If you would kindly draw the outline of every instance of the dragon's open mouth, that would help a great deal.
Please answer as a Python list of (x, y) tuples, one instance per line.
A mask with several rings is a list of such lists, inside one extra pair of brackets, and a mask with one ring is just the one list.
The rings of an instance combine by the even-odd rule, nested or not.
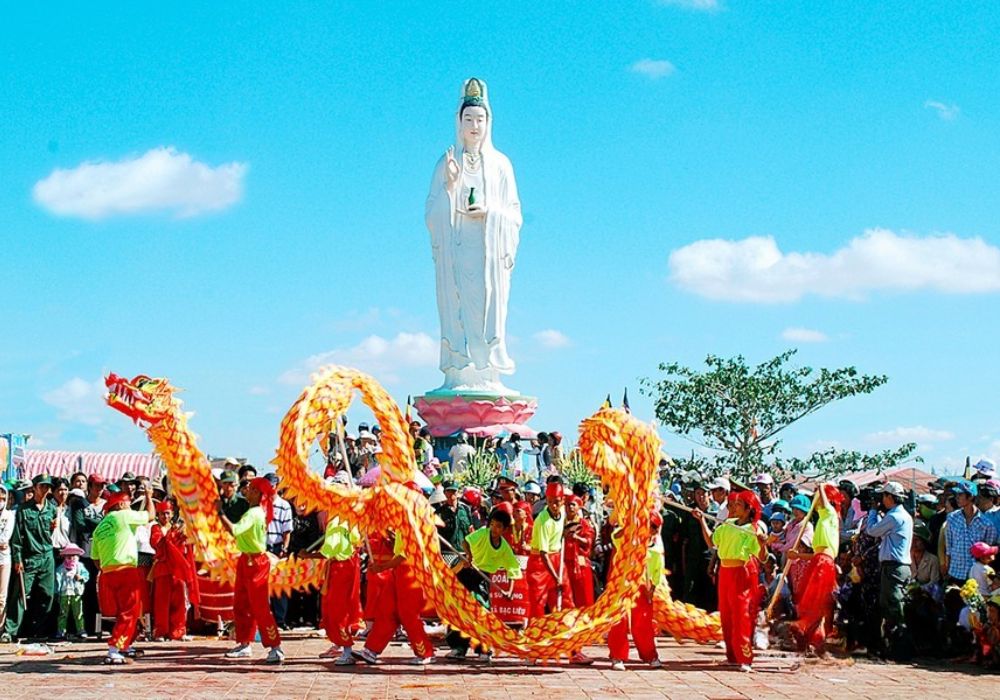
[(146, 427), (156, 424), (166, 416), (161, 407), (156, 406), (157, 400), (163, 392), (169, 395), (169, 389), (164, 381), (151, 378), (145, 375), (139, 375), (130, 380), (110, 372), (105, 379), (107, 390), (105, 400), (108, 405), (129, 417), (137, 424)]

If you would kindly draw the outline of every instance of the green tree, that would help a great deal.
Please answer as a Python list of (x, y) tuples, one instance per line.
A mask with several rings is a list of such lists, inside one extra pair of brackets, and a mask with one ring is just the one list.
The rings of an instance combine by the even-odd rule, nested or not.
[(665, 376), (657, 381), (649, 378), (642, 380), (642, 392), (655, 399), (655, 414), (664, 428), (713, 451), (714, 455), (676, 459), (678, 466), (708, 476), (727, 473), (738, 479), (749, 479), (752, 474), (767, 469), (824, 476), (870, 469), (889, 469), (911, 458), (917, 446), (912, 443), (874, 454), (832, 449), (816, 452), (804, 458), (785, 458), (780, 455), (781, 440), (777, 436), (790, 426), (834, 401), (871, 392), (889, 380), (885, 375), (861, 375), (854, 366), (832, 370), (793, 366), (790, 362), (797, 351), (789, 350), (755, 367), (750, 367), (741, 355), (727, 360), (710, 354), (705, 361), (708, 369), (702, 372), (676, 363), (662, 364), (658, 367)]

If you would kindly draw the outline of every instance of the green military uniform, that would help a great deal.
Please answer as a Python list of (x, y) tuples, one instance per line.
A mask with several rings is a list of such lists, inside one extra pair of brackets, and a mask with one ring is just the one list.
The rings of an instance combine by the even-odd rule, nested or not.
[[(22, 504), (17, 511), (10, 545), (12, 565), (23, 564), (23, 585), (28, 605), (26, 609), (21, 591), (22, 587), (22, 576), (12, 571), (8, 599), (8, 612), (5, 631), (8, 636), (21, 638), (43, 636), (54, 599), (55, 573), (52, 534), (56, 511), (52, 501), (47, 498), (41, 508), (33, 501)], [(32, 484), (46, 483), (52, 485), (47, 477), (36, 477)], [(24, 630), (20, 629), (28, 607), (30, 611)]]
[(248, 501), (241, 494), (236, 494), (233, 498), (228, 500), (224, 499), (221, 500), (222, 509), (227, 519), (234, 523), (239, 521), (242, 517), (250, 508)]

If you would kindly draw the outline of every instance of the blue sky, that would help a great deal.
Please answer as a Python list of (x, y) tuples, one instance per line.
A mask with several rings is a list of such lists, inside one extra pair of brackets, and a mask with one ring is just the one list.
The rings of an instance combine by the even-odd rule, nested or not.
[[(461, 81), (472, 74), (488, 81), (495, 113), (494, 142), (513, 160), (525, 215), (510, 307), (511, 352), (520, 367), (509, 384), (541, 400), (534, 427), (573, 435), (577, 421), (628, 385), (635, 413), (652, 418), (637, 383), (662, 361), (700, 362), (706, 354), (743, 354), (755, 362), (799, 346), (799, 362), (889, 374), (888, 386), (813, 416), (788, 434), (787, 450), (798, 455), (829, 444), (871, 450), (915, 439), (930, 468), (951, 471), (969, 455), (1000, 457), (997, 417), (1000, 268), (1000, 47), (1000, 12), (993, 3), (879, 2), (851, 12), (848, 4), (625, 0), (617, 3), (429, 3), (416, 8), (346, 3), (107, 5), (100, 11), (70, 5), (14, 9), (0, 28), (4, 128), (0, 130), (0, 227), (5, 341), (0, 352), (0, 431), (31, 432), (37, 445), (55, 449), (146, 450), (143, 434), (99, 402), (99, 380), (105, 371), (168, 377), (180, 387), (206, 451), (266, 461), (273, 454), (280, 418), (301, 388), (311, 357), (349, 362), (374, 372), (400, 400), (437, 386), (435, 284), (422, 207), (434, 162), (453, 139), (453, 113)], [(668, 435), (667, 450), (685, 453), (691, 444)]]

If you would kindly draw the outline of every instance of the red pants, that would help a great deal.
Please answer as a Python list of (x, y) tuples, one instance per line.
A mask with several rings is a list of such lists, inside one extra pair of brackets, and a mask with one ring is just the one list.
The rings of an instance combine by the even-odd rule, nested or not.
[(366, 575), (365, 598), (365, 603), (363, 611), (363, 616), (365, 620), (373, 620), (377, 618), (378, 608), (378, 603), (383, 591), (391, 581), (391, 571), (384, 571), (374, 574), (368, 572)]
[(102, 615), (116, 618), (109, 645), (121, 650), (131, 647), (136, 637), (138, 621), (142, 613), (142, 605), (141, 588), (146, 585), (141, 570), (136, 567), (127, 567), (99, 573), (99, 599)]
[(832, 557), (825, 553), (817, 554), (809, 561), (796, 600), (796, 606), (799, 618), (792, 626), (800, 634), (804, 643), (818, 649), (822, 647), (825, 641), (827, 628), (832, 624), (835, 601), (834, 597), (837, 586), (836, 566)]
[(751, 558), (743, 566), (737, 567), (720, 566), (718, 577), (718, 595), (720, 616), (727, 658), (730, 662), (742, 664), (751, 664), (753, 659), (753, 650), (752, 641), (760, 599), (760, 588), (757, 559)]
[(595, 600), (592, 569), (589, 565), (579, 565), (572, 571), (567, 574), (572, 591), (573, 601), (573, 607), (584, 607), (593, 604)]
[(545, 566), (542, 557), (548, 557), (555, 571), (559, 573), (559, 553), (546, 554), (530, 555), (528, 560), (526, 580), (528, 584), (530, 604), (529, 617), (540, 617), (545, 615), (545, 610), (547, 603), (551, 610), (556, 610), (557, 596), (561, 588), (562, 594), (562, 609), (574, 608), (573, 592), (564, 567), (561, 587)]
[(368, 635), (365, 648), (379, 655), (384, 650), (400, 625), (404, 628), (415, 657), (433, 657), (433, 647), (424, 629), (420, 615), (424, 605), (423, 595), (414, 583), (408, 564), (402, 563), (387, 572), (392, 574), (382, 590), (375, 609), (375, 621)]
[(611, 659), (616, 660), (627, 661), (629, 657), (628, 633), (630, 626), (633, 642), (641, 660), (648, 663), (658, 657), (654, 639), (655, 633), (652, 616), (652, 605), (649, 599), (649, 586), (642, 585), (636, 603), (629, 616), (624, 617), (612, 627), (608, 634), (607, 640)]
[(281, 639), (270, 606), (268, 583), (270, 570), (270, 561), (266, 553), (250, 554), (242, 553), (238, 559), (234, 595), (234, 616), (236, 640), (238, 644), (251, 644), (259, 625), (262, 643), (269, 649), (280, 645)]
[(154, 579), (153, 586), (153, 637), (180, 640), (186, 632), (185, 584), (183, 580), (177, 579), (169, 575), (162, 575)]
[(360, 618), (360, 565), (358, 556), (356, 552), (350, 559), (343, 561), (329, 560), (322, 598), (322, 624), (330, 642), (342, 646), (349, 646), (354, 644), (350, 629)]

